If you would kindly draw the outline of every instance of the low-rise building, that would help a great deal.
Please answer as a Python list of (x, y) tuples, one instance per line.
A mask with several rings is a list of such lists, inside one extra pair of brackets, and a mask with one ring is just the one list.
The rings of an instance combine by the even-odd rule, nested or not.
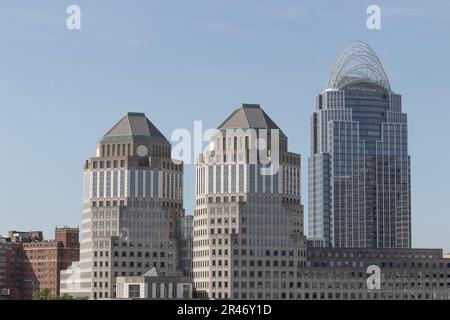
[(157, 300), (162, 299), (166, 300), (175, 299), (192, 299), (193, 285), (192, 278), (184, 277), (174, 277), (158, 276), (154, 268), (142, 276), (132, 277), (116, 277), (116, 299), (146, 299)]
[(79, 243), (78, 236), (79, 232), (78, 228), (70, 228), (66, 227), (55, 229), (55, 239), (48, 241), (44, 240), (43, 233), (39, 231), (22, 232), (16, 231), (10, 231), (8, 237), (2, 238), (0, 249), (0, 288), (2, 292), (3, 299), (32, 299), (34, 292), (47, 289), (53, 297), (60, 295), (60, 271), (66, 269), (72, 262), (79, 259)]
[(20, 245), (18, 244), (7, 241), (7, 238), (0, 237), (0, 300), (20, 299), (20, 290), (21, 286), (20, 275), (21, 264), (20, 257)]
[(302, 270), (298, 287), (297, 299), (318, 300), (420, 300), (450, 299), (450, 259), (444, 257), (442, 249), (407, 249), (333, 248), (307, 247), (307, 266)]

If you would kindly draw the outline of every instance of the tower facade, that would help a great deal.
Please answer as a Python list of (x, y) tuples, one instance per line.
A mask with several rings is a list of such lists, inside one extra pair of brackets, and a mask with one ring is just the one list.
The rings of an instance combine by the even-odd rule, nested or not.
[(324, 240), (325, 245), (335, 247), (407, 248), (411, 247), (410, 162), (408, 151), (407, 116), (402, 111), (401, 96), (392, 91), (386, 74), (380, 61), (373, 50), (364, 42), (354, 42), (344, 49), (338, 57), (330, 75), (327, 88), (316, 100), (316, 109), (311, 118), (311, 156), (309, 160), (309, 237)]
[(193, 266), (194, 284), (197, 296), (212, 299), (294, 299), (300, 269), (305, 263), (305, 244), (303, 232), (303, 209), (300, 196), (300, 155), (288, 151), (288, 139), (280, 129), (258, 105), (244, 104), (230, 115), (209, 139), (209, 149), (198, 157), (196, 168), (196, 207), (194, 217), (194, 241)]
[(177, 231), (178, 220), (184, 216), (183, 203), (183, 165), (171, 161), (171, 145), (161, 133), (146, 117), (143, 113), (127, 113), (97, 144), (96, 156), (86, 160), (84, 168), (84, 206), (81, 232), (80, 261), (72, 266), (63, 276), (65, 289), (61, 292), (98, 299), (115, 297), (115, 277), (140, 276), (154, 267), (158, 274), (166, 276), (177, 276), (181, 275)]

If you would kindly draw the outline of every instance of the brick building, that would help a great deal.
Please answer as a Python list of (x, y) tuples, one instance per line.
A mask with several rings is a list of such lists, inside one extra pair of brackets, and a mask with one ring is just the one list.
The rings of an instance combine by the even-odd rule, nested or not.
[(71, 228), (66, 227), (55, 229), (55, 240), (45, 241), (41, 231), (20, 232), (14, 231), (10, 231), (8, 237), (2, 238), (0, 242), (0, 288), (1, 294), (0, 299), (32, 299), (33, 292), (46, 289), (50, 290), (51, 295), (55, 296), (59, 295), (60, 271), (66, 269), (72, 262), (79, 259), (79, 232), (78, 228)]
[(18, 244), (7, 241), (7, 238), (0, 238), (0, 300), (5, 299), (20, 299), (20, 273), (21, 267), (20, 258), (20, 245)]

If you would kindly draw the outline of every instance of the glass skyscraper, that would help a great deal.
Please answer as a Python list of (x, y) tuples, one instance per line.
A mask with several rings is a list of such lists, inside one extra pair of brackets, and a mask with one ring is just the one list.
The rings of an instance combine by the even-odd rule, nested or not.
[(309, 237), (323, 241), (326, 246), (338, 247), (411, 248), (410, 162), (410, 158), (408, 154), (407, 117), (401, 108), (401, 96), (391, 90), (388, 78), (380, 61), (374, 51), (364, 42), (353, 42), (340, 53), (331, 72), (326, 90), (317, 97), (316, 109), (311, 118), (311, 156), (309, 160)]

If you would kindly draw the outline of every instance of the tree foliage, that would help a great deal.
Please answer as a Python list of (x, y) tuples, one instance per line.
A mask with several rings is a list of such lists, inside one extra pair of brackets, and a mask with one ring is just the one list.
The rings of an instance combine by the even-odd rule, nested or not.
[(68, 294), (64, 294), (61, 296), (52, 296), (51, 293), (50, 289), (45, 289), (38, 291), (34, 292), (33, 297), (34, 300), (86, 300), (89, 298), (87, 297), (75, 297)]

